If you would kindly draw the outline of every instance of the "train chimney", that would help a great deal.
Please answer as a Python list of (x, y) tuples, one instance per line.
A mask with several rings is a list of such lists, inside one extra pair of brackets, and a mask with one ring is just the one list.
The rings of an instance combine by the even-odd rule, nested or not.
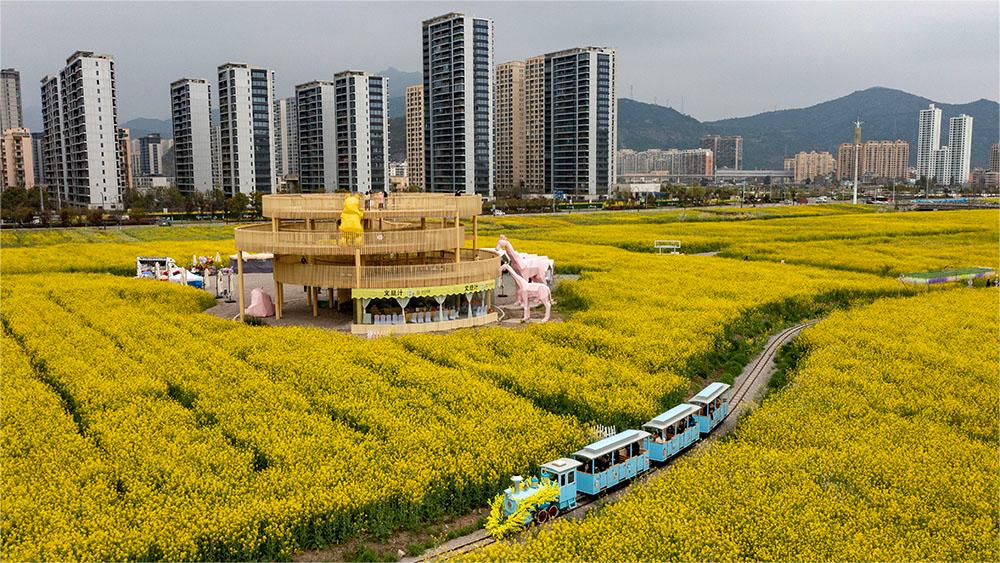
[(521, 489), (521, 487), (523, 480), (522, 476), (516, 475), (511, 477), (512, 487), (513, 492), (519, 492)]

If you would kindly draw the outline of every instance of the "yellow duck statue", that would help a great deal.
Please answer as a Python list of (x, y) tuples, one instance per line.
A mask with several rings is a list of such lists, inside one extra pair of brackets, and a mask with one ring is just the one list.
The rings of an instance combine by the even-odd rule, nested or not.
[(345, 197), (342, 210), (339, 229), (341, 236), (342, 244), (352, 245), (356, 245), (360, 243), (364, 232), (361, 220), (363, 216), (363, 212), (360, 206), (360, 196), (355, 193), (351, 193)]

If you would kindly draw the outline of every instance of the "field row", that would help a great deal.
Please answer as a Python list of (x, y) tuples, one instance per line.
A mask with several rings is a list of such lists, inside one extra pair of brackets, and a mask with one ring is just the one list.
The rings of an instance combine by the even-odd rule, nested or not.
[[(573, 419), (551, 415), (475, 376), (421, 361), (384, 341), (377, 352), (364, 341), (314, 330), (252, 328), (196, 314), (203, 294), (159, 284), (78, 275), (74, 277), (22, 278), (4, 284), (4, 364), (20, 365), (20, 378), (4, 381), (4, 444), (5, 495), (3, 553), (9, 559), (227, 559), (287, 557), (292, 550), (335, 542), (362, 531), (380, 535), (442, 513), (465, 510), (485, 501), (509, 473), (582, 443), (588, 435)], [(45, 391), (39, 402), (64, 405), (66, 413), (40, 425), (37, 413), (7, 403), (8, 397)], [(35, 463), (42, 456), (51, 475), (41, 474)], [(63, 450), (56, 445), (66, 440), (76, 447)], [(53, 495), (63, 495), (69, 502), (52, 503)], [(42, 534), (43, 530), (63, 530), (59, 535)]]
[(568, 560), (613, 561), (694, 560), (998, 560), (998, 481), (998, 393), (997, 291), (957, 289), (912, 298), (883, 300), (866, 307), (832, 315), (802, 335), (807, 353), (787, 387), (768, 400), (742, 423), (734, 440), (720, 441), (631, 489), (625, 499), (580, 522), (560, 521), (528, 541), (492, 546), (470, 557), (481, 561)]
[(681, 220), (685, 216), (676, 213), (642, 213), (624, 214), (624, 225), (598, 220), (587, 226), (573, 225), (566, 216), (495, 218), (496, 229), (514, 228), (518, 238), (612, 246), (642, 253), (654, 253), (653, 242), (658, 239), (680, 239), (684, 253), (719, 251), (726, 257), (805, 264), (819, 267), (895, 276), (901, 273), (951, 266), (997, 266), (1000, 235), (1000, 220), (995, 210), (954, 212), (858, 213), (827, 216), (779, 217), (768, 220), (721, 221), (706, 212)]
[[(26, 356), (32, 369), (23, 379), (50, 404), (63, 403), (66, 412), (49, 426), (19, 420), (9, 425), (26, 430), (5, 432), (4, 466), (10, 487), (5, 487), (4, 553), (16, 559), (123, 558), (214, 559), (285, 557), (296, 550), (333, 543), (363, 532), (379, 534), (484, 503), (508, 476), (577, 448), (589, 439), (586, 421), (627, 426), (649, 417), (688, 391), (691, 359), (726, 351), (725, 328), (756, 308), (787, 299), (789, 316), (809, 314), (815, 297), (840, 291), (850, 295), (894, 291), (894, 285), (876, 277), (698, 257), (641, 255), (630, 261), (628, 252), (614, 248), (552, 244), (541, 249), (584, 276), (563, 286), (559, 298), (578, 308), (569, 321), (514, 330), (492, 329), (369, 341), (312, 329), (248, 327), (197, 313), (213, 301), (200, 291), (152, 282), (78, 273), (4, 276), (2, 322), (8, 334), (3, 353)], [(69, 432), (80, 448), (63, 454), (31, 445)], [(20, 380), (3, 380), (4, 397), (29, 392)], [(36, 468), (38, 456), (53, 456), (48, 477)], [(42, 530), (63, 530), (50, 542), (39, 541)], [(4, 417), (27, 415), (5, 403)], [(51, 502), (58, 494), (74, 500), (66, 505)]]

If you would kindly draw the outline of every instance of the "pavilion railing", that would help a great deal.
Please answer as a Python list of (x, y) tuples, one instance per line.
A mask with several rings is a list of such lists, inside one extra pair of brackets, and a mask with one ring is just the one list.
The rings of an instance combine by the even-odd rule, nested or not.
[(462, 225), (433, 226), (423, 229), (367, 231), (360, 235), (340, 233), (330, 224), (326, 224), (319, 230), (284, 230), (274, 231), (271, 223), (236, 227), (235, 232), (236, 249), (251, 252), (264, 252), (278, 254), (294, 254), (310, 256), (337, 255), (353, 255), (357, 251), (364, 255), (375, 254), (422, 252), (457, 249), (465, 245), (465, 229)]
[(303, 264), (300, 260), (290, 256), (277, 257), (274, 262), (274, 277), (276, 281), (287, 284), (320, 287), (347, 288), (392, 288), (436, 286), (480, 282), (497, 278), (499, 274), (500, 257), (492, 252), (464, 249), (458, 262), (447, 259), (434, 263), (406, 265), (366, 265), (357, 270), (354, 265), (317, 262)]
[[(482, 213), (482, 197), (475, 195), (463, 195), (420, 193), (414, 194), (400, 193), (386, 196), (380, 209), (373, 194), (369, 199), (368, 211), (373, 216), (383, 215), (388, 216), (396, 214), (407, 216), (418, 216), (422, 213), (428, 216), (450, 216), (456, 213), (462, 218), (470, 218)], [(267, 195), (262, 198), (262, 211), (264, 216), (274, 218), (298, 218), (337, 217), (343, 209), (343, 203), (347, 193), (321, 193), (319, 194), (283, 194)]]

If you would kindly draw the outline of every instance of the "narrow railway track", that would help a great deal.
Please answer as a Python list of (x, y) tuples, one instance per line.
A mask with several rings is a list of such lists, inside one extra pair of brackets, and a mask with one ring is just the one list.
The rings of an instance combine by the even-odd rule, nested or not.
[[(723, 435), (731, 429), (732, 425), (725, 428), (726, 423), (737, 418), (741, 406), (752, 400), (754, 396), (747, 397), (754, 389), (762, 374), (769, 372), (778, 350), (801, 331), (817, 323), (820, 319), (814, 319), (791, 326), (771, 337), (760, 354), (748, 365), (734, 383), (729, 411), (718, 426), (718, 435)], [(453, 558), (497, 542), (482, 529), (471, 534), (450, 541), (418, 557), (402, 559), (402, 563), (416, 563), (432, 560)], [(629, 488), (628, 483), (604, 497), (588, 498), (579, 502), (575, 508), (561, 513), (558, 517), (569, 518), (580, 518), (596, 505), (612, 501)], [(686, 451), (657, 467), (653, 467), (640, 478), (646, 478), (669, 466), (687, 452)], [(705, 443), (703, 439), (692, 447)]]

